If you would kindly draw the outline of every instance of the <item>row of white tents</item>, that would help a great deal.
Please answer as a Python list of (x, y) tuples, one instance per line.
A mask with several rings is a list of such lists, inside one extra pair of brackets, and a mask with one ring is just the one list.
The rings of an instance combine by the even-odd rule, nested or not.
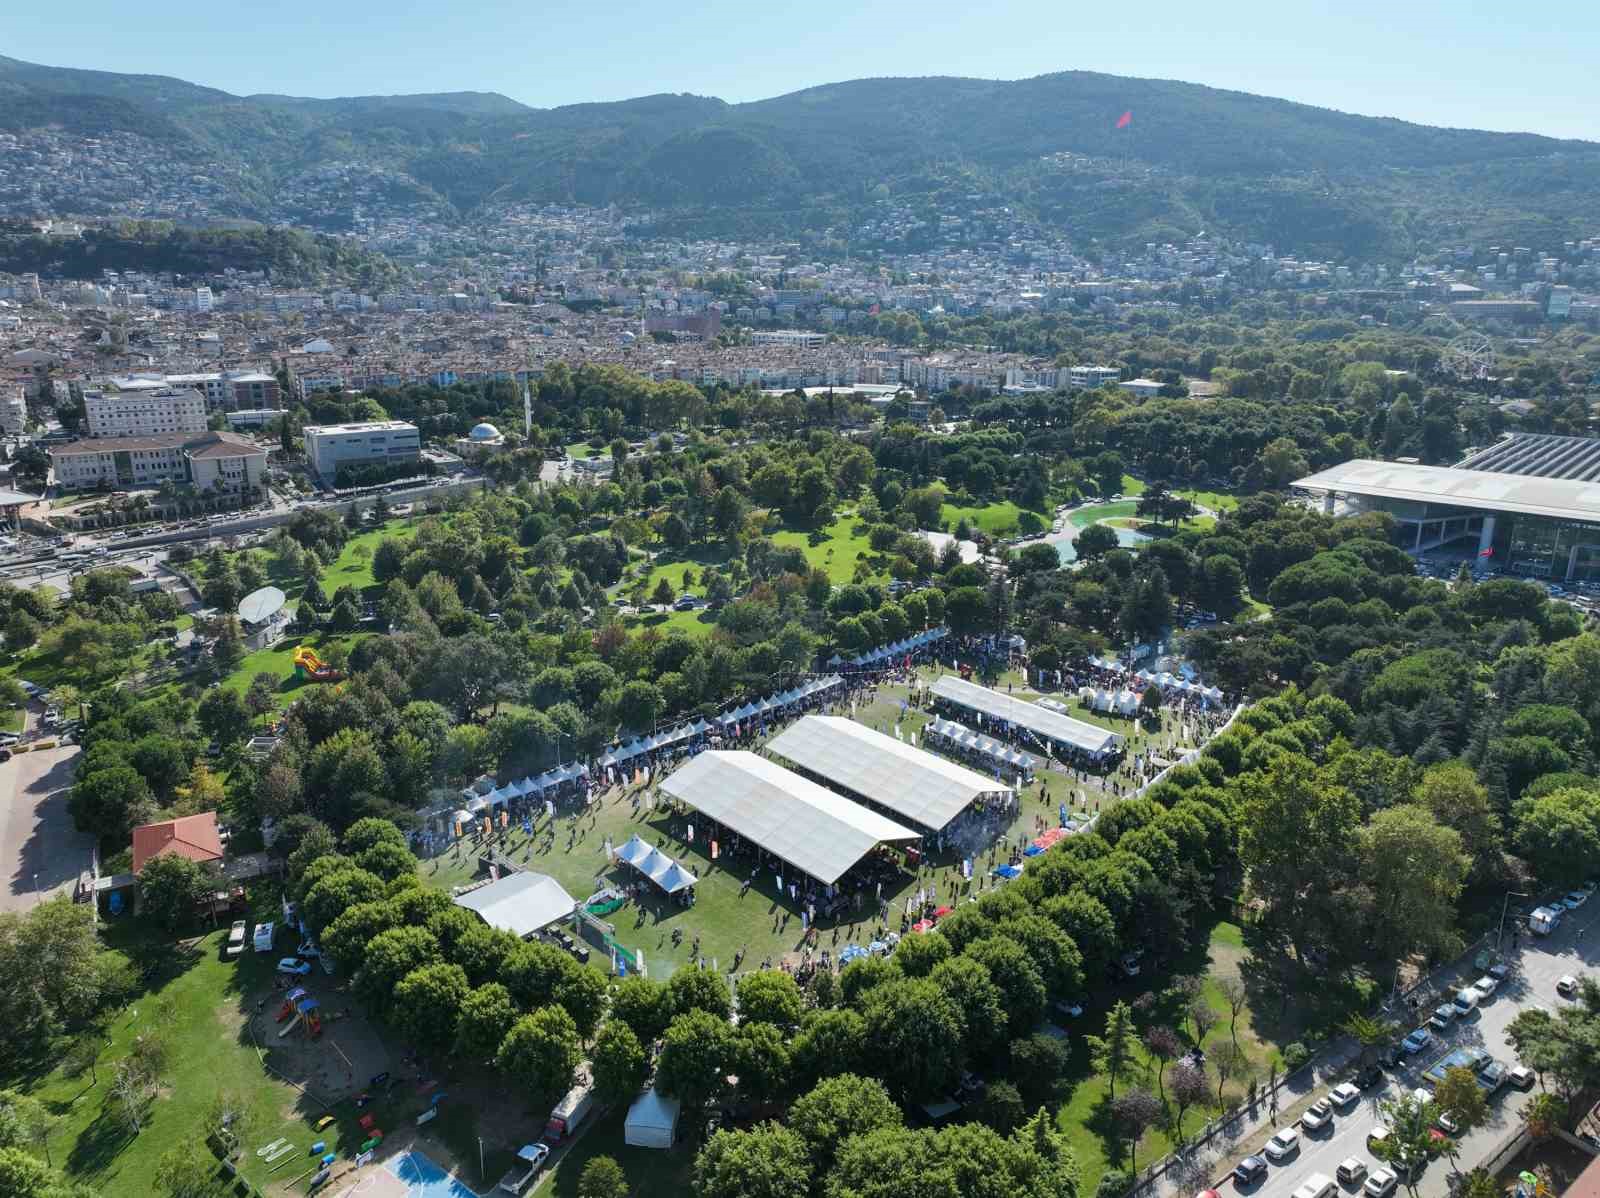
[(941, 626), (847, 659), (836, 654), (829, 661), (830, 665), (847, 665), (853, 667), (869, 666), (901, 659), (908, 654), (945, 638), (948, 634), (948, 629)]
[(629, 865), (647, 877), (667, 894), (674, 894), (696, 884), (698, 878), (658, 849), (636, 835), (614, 851), (614, 858)]
[(974, 754), (995, 765), (1022, 771), (1027, 776), (1037, 767), (1037, 760), (1030, 755), (1012, 748), (1004, 743), (974, 731), (955, 721), (936, 717), (925, 726), (924, 735)]
[(782, 692), (761, 700), (749, 703), (716, 717), (715, 722), (725, 729), (749, 720), (782, 714), (794, 706), (842, 687), (844, 679), (837, 675), (828, 675), (810, 679), (790, 691)]
[[(567, 782), (588, 778), (588, 771), (584, 766), (576, 763), (557, 767), (537, 776), (530, 776), (485, 790), (470, 786), (461, 792), (462, 807), (469, 817), (506, 804), (512, 799), (539, 794)], [(456, 818), (460, 818), (463, 812), (457, 811)]]
[(1133, 715), (1139, 710), (1140, 696), (1131, 690), (1125, 689), (1115, 692), (1104, 689), (1085, 686), (1078, 690), (1079, 699), (1093, 710), (1104, 713), (1116, 713), (1127, 716)]
[(1135, 676), (1148, 683), (1153, 683), (1160, 687), (1164, 693), (1191, 694), (1213, 702), (1220, 702), (1224, 696), (1220, 688), (1204, 686), (1168, 672), (1153, 673), (1148, 670), (1139, 670)]
[(701, 718), (664, 732), (653, 734), (607, 750), (598, 760), (598, 767), (602, 769), (627, 762), (639, 756), (664, 748), (671, 748), (685, 743), (712, 730), (712, 725)]

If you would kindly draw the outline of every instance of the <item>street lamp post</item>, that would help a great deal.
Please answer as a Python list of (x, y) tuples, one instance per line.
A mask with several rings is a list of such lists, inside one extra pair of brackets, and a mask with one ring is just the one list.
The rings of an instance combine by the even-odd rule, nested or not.
[(1496, 955), (1499, 954), (1503, 937), (1504, 925), (1509, 906), (1509, 898), (1514, 896), (1528, 898), (1532, 896), (1522, 892), (1507, 891), (1503, 901), (1502, 912), (1497, 930), (1495, 946)]

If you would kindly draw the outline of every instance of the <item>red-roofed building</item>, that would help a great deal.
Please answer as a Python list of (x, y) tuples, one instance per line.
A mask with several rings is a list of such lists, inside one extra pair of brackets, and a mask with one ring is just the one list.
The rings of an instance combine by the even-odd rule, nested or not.
[(132, 871), (136, 876), (149, 860), (164, 853), (177, 853), (203, 864), (221, 862), (224, 854), (214, 811), (141, 826), (134, 829), (132, 836)]

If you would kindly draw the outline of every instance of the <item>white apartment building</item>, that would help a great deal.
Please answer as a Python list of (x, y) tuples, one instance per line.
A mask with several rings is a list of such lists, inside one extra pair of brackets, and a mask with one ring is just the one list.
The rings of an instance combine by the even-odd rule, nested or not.
[(753, 345), (779, 346), (787, 348), (819, 348), (826, 343), (827, 334), (815, 331), (786, 329), (784, 330), (758, 330), (751, 333), (751, 341)]
[(152, 391), (174, 388), (184, 388), (199, 391), (204, 395), (209, 409), (229, 411), (241, 408), (275, 408), (281, 406), (278, 379), (273, 374), (253, 369), (172, 374), (136, 374), (112, 377), (107, 382), (121, 392)]
[(1116, 367), (1083, 365), (1069, 367), (1069, 385), (1075, 388), (1096, 388), (1107, 383), (1114, 384), (1120, 380), (1120, 370)]
[(85, 391), (84, 398), (88, 433), (91, 438), (160, 436), (170, 434), (198, 434), (207, 429), (207, 404), (204, 395), (194, 389), (164, 388), (152, 391)]
[(363, 465), (385, 465), (395, 463), (417, 463), (420, 457), (420, 433), (415, 425), (399, 421), (382, 421), (320, 426), (305, 426), (302, 431), (308, 462), (316, 476), (326, 484), (335, 484), (341, 467)]
[(206, 313), (213, 310), (215, 302), (213, 292), (209, 286), (202, 286), (194, 289), (192, 299), (193, 310), (198, 313)]
[(9, 435), (21, 435), (25, 430), (27, 415), (26, 399), (22, 387), (9, 388), (0, 401), (0, 430)]

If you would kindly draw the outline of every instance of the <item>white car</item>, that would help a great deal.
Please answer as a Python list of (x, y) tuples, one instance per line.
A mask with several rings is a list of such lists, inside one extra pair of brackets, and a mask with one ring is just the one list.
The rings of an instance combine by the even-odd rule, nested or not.
[(1570, 974), (1561, 976), (1556, 985), (1557, 993), (1565, 997), (1573, 997), (1577, 992), (1579, 984), (1576, 977)]
[(1301, 1127), (1307, 1131), (1319, 1131), (1331, 1125), (1333, 1118), (1333, 1108), (1331, 1102), (1325, 1098), (1321, 1098), (1312, 1103), (1303, 1114), (1301, 1118)]
[(1300, 1139), (1299, 1132), (1292, 1128), (1284, 1128), (1275, 1133), (1264, 1147), (1264, 1155), (1273, 1162), (1282, 1162), (1298, 1152)]
[(1497, 991), (1499, 982), (1494, 976), (1486, 975), (1477, 980), (1472, 987), (1478, 994), (1480, 1002), (1489, 1000)]
[(1340, 1108), (1347, 1108), (1359, 1100), (1361, 1091), (1357, 1086), (1351, 1083), (1342, 1083), (1331, 1090), (1329, 1096), (1334, 1105)]
[(1394, 1171), (1386, 1167), (1379, 1167), (1370, 1173), (1362, 1190), (1368, 1198), (1388, 1198), (1397, 1188), (1398, 1178)]

